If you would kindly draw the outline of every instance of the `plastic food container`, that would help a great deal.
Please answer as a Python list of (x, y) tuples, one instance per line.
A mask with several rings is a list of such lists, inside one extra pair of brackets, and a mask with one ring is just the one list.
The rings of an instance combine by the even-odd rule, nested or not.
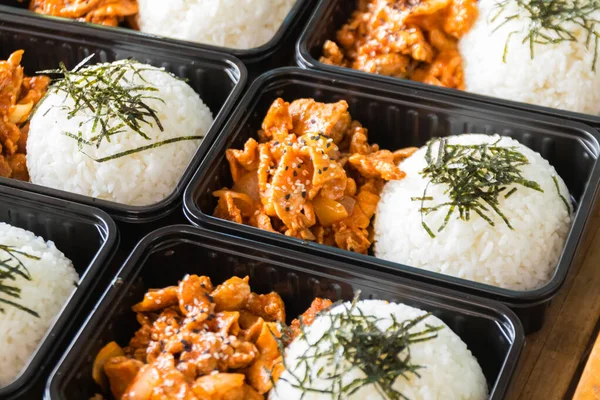
[(356, 9), (358, 3), (353, 0), (320, 0), (316, 8), (298, 41), (296, 51), (297, 64), (307, 68), (358, 77), (367, 77), (373, 80), (397, 85), (417, 90), (426, 89), (435, 93), (450, 94), (459, 98), (485, 103), (501, 105), (524, 111), (533, 111), (550, 116), (559, 116), (569, 120), (585, 123), (597, 129), (600, 128), (600, 116), (577, 113), (539, 106), (488, 96), (474, 94), (460, 90), (444, 88), (413, 81), (368, 73), (338, 66), (329, 65), (319, 62), (325, 41), (335, 39), (336, 33), (348, 20)]
[(52, 17), (34, 13), (27, 10), (28, 0), (23, 3), (13, 0), (3, 0), (0, 6), (0, 14), (10, 13), (14, 15), (27, 16), (54, 22), (60, 25), (59, 29), (67, 33), (90, 35), (135, 43), (141, 43), (158, 46), (199, 51), (209, 50), (225, 52), (237, 57), (252, 69), (259, 68), (263, 71), (293, 62), (294, 54), (294, 43), (317, 0), (297, 0), (275, 35), (266, 43), (258, 47), (250, 49), (234, 49), (167, 38), (139, 32), (125, 26), (116, 28), (99, 25), (83, 23), (64, 18)]
[[(382, 270), (482, 297), (501, 301), (517, 312), (525, 327), (525, 332), (532, 332), (542, 327), (545, 309), (564, 281), (568, 271), (574, 260), (597, 194), (600, 176), (598, 132), (585, 125), (514, 110), (508, 111), (502, 108), (406, 87), (393, 86), (358, 78), (292, 68), (286, 68), (267, 73), (254, 82), (240, 103), (186, 190), (184, 201), (186, 215), (194, 224), (267, 242), (275, 243), (282, 247), (317, 254), (374, 270)], [(232, 181), (225, 153), (228, 148), (241, 148), (249, 137), (257, 138), (257, 132), (270, 105), (278, 96), (288, 101), (308, 97), (323, 102), (332, 102), (344, 99), (349, 103), (351, 116), (369, 129), (369, 141), (391, 151), (408, 146), (422, 146), (431, 138), (467, 132), (476, 133), (496, 133), (514, 138), (538, 152), (554, 166), (569, 188), (576, 206), (576, 212), (569, 236), (552, 280), (543, 288), (530, 291), (515, 291), (482, 284), (379, 259), (369, 255), (362, 255), (223, 220), (212, 216), (217, 200), (211, 192), (224, 187), (231, 187)]]
[(182, 225), (162, 229), (150, 234), (137, 246), (68, 350), (53, 373), (46, 388), (46, 400), (88, 399), (100, 390), (92, 380), (92, 365), (97, 352), (111, 340), (126, 344), (138, 328), (131, 306), (140, 301), (147, 289), (175, 285), (186, 274), (208, 275), (215, 284), (233, 276), (249, 276), (251, 288), (258, 293), (277, 291), (286, 303), (286, 314), (292, 319), (303, 312), (316, 296), (339, 300), (351, 300), (355, 290), (361, 289), (363, 298), (377, 298), (406, 303), (429, 311), (446, 322), (466, 343), (481, 365), (491, 392), (491, 399), (502, 399), (508, 388), (523, 345), (524, 337), (521, 325), (512, 312), (499, 304), (485, 300), (475, 302), (467, 296), (452, 293), (384, 274), (371, 272), (249, 240)]
[(0, 221), (28, 230), (47, 240), (53, 241), (60, 250), (72, 261), (80, 279), (78, 287), (73, 293), (40, 343), (20, 375), (8, 386), (0, 387), (0, 398), (31, 398), (30, 390), (36, 381), (47, 376), (59, 356), (71, 339), (77, 316), (83, 303), (87, 301), (106, 265), (109, 262), (118, 243), (118, 233), (114, 221), (104, 212), (98, 209), (61, 200), (0, 186)]
[(155, 42), (151, 47), (130, 41), (127, 36), (115, 37), (111, 34), (101, 37), (90, 36), (81, 24), (67, 25), (58, 24), (50, 19), (10, 14), (0, 11), (0, 57), (5, 60), (12, 51), (19, 49), (25, 49), (23, 64), (26, 74), (31, 75), (45, 69), (55, 69), (62, 60), (68, 68), (72, 68), (89, 55), (96, 54), (92, 62), (105, 62), (120, 59), (131, 58), (166, 69), (181, 77), (187, 78), (189, 83), (200, 95), (213, 113), (214, 122), (171, 195), (159, 202), (148, 206), (130, 206), (80, 195), (6, 178), (0, 178), (0, 184), (44, 194), (98, 207), (106, 211), (117, 220), (135, 223), (145, 223), (157, 220), (167, 215), (180, 206), (180, 199), (186, 185), (219, 131), (238, 98), (245, 85), (247, 76), (245, 66), (233, 56), (202, 49), (179, 49), (171, 50)]

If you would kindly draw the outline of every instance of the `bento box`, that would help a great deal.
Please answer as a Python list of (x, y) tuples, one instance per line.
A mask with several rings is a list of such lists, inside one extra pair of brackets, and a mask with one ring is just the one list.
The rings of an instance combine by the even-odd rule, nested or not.
[[(91, 207), (5, 187), (0, 187), (0, 221), (32, 232), (55, 244), (72, 262), (80, 278), (77, 289), (72, 293), (21, 372), (14, 381), (7, 386), (0, 387), (0, 398), (30, 398), (35, 395), (29, 391), (40, 380), (45, 380), (64, 348), (71, 339), (81, 320), (79, 314), (84, 303), (89, 301), (92, 292), (96, 287), (106, 265), (110, 261), (119, 242), (118, 232), (115, 223), (105, 212)], [(14, 346), (17, 344), (4, 344), (4, 346)]]
[[(520, 102), (512, 97), (503, 98), (477, 94), (471, 92), (438, 86), (405, 79), (371, 73), (321, 62), (320, 60), (323, 53), (323, 46), (327, 40), (336, 41), (336, 34), (351, 18), (358, 6), (356, 1), (333, 0), (323, 0), (317, 5), (296, 46), (296, 61), (302, 67), (351, 76), (367, 78), (373, 80), (397, 85), (416, 90), (427, 90), (436, 93), (453, 95), (454, 97), (484, 103), (501, 105), (524, 111), (531, 111), (550, 116), (558, 116), (565, 119), (584, 123), (596, 128), (600, 127), (600, 116), (567, 111)], [(513, 19), (520, 14), (513, 9), (505, 12), (499, 5), (498, 10), (494, 10), (492, 15), (498, 14), (490, 23), (496, 23), (496, 29), (511, 30), (502, 26), (502, 21), (500, 17), (511, 15), (510, 11), (514, 12), (514, 16), (506, 19)], [(555, 16), (557, 22), (556, 26), (560, 25), (567, 20), (556, 15), (556, 11), (548, 10), (547, 17)], [(564, 56), (562, 66), (566, 70), (578, 62), (565, 60)], [(577, 91), (576, 83), (571, 82), (572, 86), (566, 90)], [(546, 38), (550, 37), (554, 38), (554, 31), (549, 29)], [(546, 40), (538, 38), (535, 46)], [(512, 49), (507, 44), (504, 55)], [(518, 75), (523, 72), (515, 69), (512, 73)], [(536, 81), (536, 76), (531, 76), (529, 81)], [(482, 49), (484, 43), (479, 43), (478, 50)], [(505, 6), (511, 2), (497, 2)], [(491, 39), (488, 46), (495, 46)], [(588, 45), (593, 46), (593, 39)], [(494, 71), (486, 71), (493, 75)], [(542, 22), (543, 27), (549, 26)], [(556, 60), (561, 58), (556, 54)], [(593, 29), (597, 29), (592, 22)], [(526, 14), (524, 10), (522, 15)]]
[(179, 207), (182, 193), (192, 174), (215, 138), (246, 84), (246, 67), (233, 56), (203, 49), (169, 48), (158, 44), (144, 45), (130, 39), (126, 36), (112, 35), (110, 29), (105, 36), (95, 36), (81, 30), (79, 24), (63, 25), (47, 19), (29, 15), (18, 15), (1, 12), (0, 17), (0, 58), (5, 59), (14, 51), (21, 49), (25, 50), (22, 63), (26, 75), (32, 75), (39, 71), (58, 68), (60, 62), (64, 62), (66, 68), (70, 70), (90, 56), (93, 63), (98, 63), (132, 59), (160, 68), (184, 79), (202, 98), (215, 119), (205, 133), (203, 141), (192, 157), (173, 191), (163, 199), (153, 204), (132, 206), (58, 190), (17, 180), (2, 178), (0, 184), (98, 207), (106, 211), (117, 220), (132, 223), (145, 223), (155, 221), (171, 213)]
[[(6, 0), (0, 6), (0, 14), (8, 13), (19, 16), (26, 16), (36, 18), (40, 18), (60, 24), (60, 29), (71, 33), (75, 32), (87, 35), (94, 35), (98, 37), (111, 37), (119, 40), (132, 42), (143, 42), (149, 45), (167, 46), (184, 50), (194, 50), (199, 51), (210, 50), (228, 53), (238, 58), (246, 64), (263, 70), (286, 64), (292, 61), (294, 56), (294, 47), (290, 43), (303, 27), (315, 0), (297, 0), (272, 37), (262, 45), (247, 49), (230, 48), (175, 39), (144, 33), (130, 28), (127, 22), (123, 22), (116, 28), (95, 24), (86, 24), (59, 17), (51, 17), (40, 14), (35, 14), (27, 10), (28, 1), (22, 2), (15, 0)], [(252, 33), (240, 28), (240, 34), (251, 35)], [(226, 25), (222, 18), (215, 23)], [(181, 10), (181, 6), (179, 5), (174, 8)], [(166, 11), (169, 16), (173, 11)], [(183, 26), (187, 22), (182, 22)], [(173, 25), (170, 29), (174, 29)]]
[(58, 365), (48, 383), (46, 390), (46, 399), (74, 399), (89, 398), (101, 389), (92, 381), (92, 365), (98, 351), (110, 340), (125, 344), (137, 328), (132, 306), (140, 300), (147, 289), (176, 284), (187, 274), (207, 275), (215, 284), (233, 276), (241, 277), (248, 276), (252, 287), (257, 293), (278, 292), (287, 306), (286, 311), (288, 316), (296, 315), (308, 307), (315, 296), (326, 297), (333, 301), (352, 299), (356, 290), (361, 290), (361, 297), (397, 301), (426, 310), (443, 320), (468, 346), (480, 364), (488, 384), (491, 399), (502, 399), (508, 390), (524, 341), (522, 327), (514, 314), (499, 304), (485, 300), (474, 301), (469, 297), (387, 275), (358, 268), (241, 238), (188, 226), (172, 226), (149, 234), (135, 249)]
[[(564, 281), (578, 251), (581, 238), (595, 203), (600, 177), (598, 132), (585, 125), (519, 111), (507, 111), (503, 108), (406, 87), (393, 86), (358, 78), (292, 68), (270, 71), (253, 83), (192, 180), (184, 196), (185, 211), (192, 224), (276, 244), (283, 248), (316, 254), (373, 270), (381, 270), (477, 296), (500, 301), (512, 308), (522, 320), (526, 332), (533, 332), (541, 328), (547, 306)], [(344, 99), (348, 102), (350, 115), (369, 129), (369, 141), (380, 145), (382, 149), (398, 149), (408, 146), (422, 146), (433, 137), (445, 137), (466, 132), (493, 134), (510, 137), (538, 152), (554, 166), (569, 188), (576, 209), (568, 236), (556, 269), (548, 283), (539, 289), (519, 291), (475, 282), (388, 261), (369, 255), (360, 254), (240, 224), (212, 216), (218, 201), (212, 192), (231, 186), (232, 180), (228, 162), (225, 155), (227, 149), (241, 149), (249, 138), (256, 138), (266, 111), (274, 100), (279, 97), (289, 101), (302, 98), (312, 98), (321, 102), (332, 102)]]

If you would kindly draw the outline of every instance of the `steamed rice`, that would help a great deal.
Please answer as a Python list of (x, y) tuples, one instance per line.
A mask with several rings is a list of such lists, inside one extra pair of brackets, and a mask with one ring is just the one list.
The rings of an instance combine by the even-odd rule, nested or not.
[[(93, 131), (94, 124), (93, 111), (81, 108), (73, 118), (68, 115), (74, 106), (74, 99), (61, 91), (52, 90), (40, 104), (31, 121), (27, 149), (27, 165), (32, 183), (80, 194), (130, 205), (141, 206), (157, 203), (172, 193), (202, 140), (186, 140), (168, 144), (100, 163), (95, 160), (156, 143), (169, 139), (187, 136), (200, 136), (206, 133), (213, 121), (211, 111), (189, 85), (158, 68), (143, 64), (136, 64), (137, 75), (129, 70), (119, 84), (124, 87), (143, 86), (154, 86), (158, 91), (147, 93), (155, 98), (148, 99), (144, 102), (155, 111), (163, 127), (163, 132), (156, 123), (142, 124), (141, 129), (151, 140), (145, 139), (128, 126), (124, 126), (121, 133), (114, 135), (108, 140), (103, 140), (99, 147), (95, 145), (84, 145), (80, 148), (78, 141), (64, 133), (80, 133), (83, 139), (88, 140), (99, 133)], [(117, 126), (121, 120), (106, 121), (109, 127)], [(105, 64), (89, 67), (98, 68)]]
[[(19, 276), (14, 280), (4, 283), (21, 289), (20, 299), (11, 298), (0, 292), (0, 298), (13, 301), (38, 313), (39, 318), (10, 305), (0, 303), (0, 307), (4, 309), (0, 314), (0, 387), (10, 384), (19, 374), (60, 311), (75, 288), (79, 278), (71, 262), (55, 246), (53, 242), (47, 242), (28, 231), (0, 222), (0, 243), (5, 246), (12, 246), (16, 250), (41, 259), (37, 260), (23, 256), (17, 256), (31, 275), (31, 281)], [(1, 250), (3, 261), (9, 257), (5, 250)]]
[[(544, 286), (553, 275), (570, 227), (572, 210), (567, 208), (558, 193), (552, 177), (556, 177), (563, 199), (570, 199), (569, 191), (553, 167), (536, 152), (507, 137), (480, 135), (462, 135), (449, 137), (448, 144), (470, 144), (493, 143), (500, 139), (498, 146), (517, 146), (520, 153), (527, 157), (529, 164), (521, 167), (524, 179), (535, 181), (543, 188), (543, 193), (517, 185), (510, 185), (506, 190), (507, 194), (514, 186), (519, 189), (509, 197), (499, 196), (499, 207), (515, 229), (510, 229), (496, 212), (488, 214), (496, 226), (491, 225), (473, 211), (469, 221), (460, 220), (455, 212), (447, 226), (432, 239), (422, 225), (420, 208), (422, 203), (411, 199), (421, 197), (429, 181), (420, 174), (427, 164), (424, 157), (427, 148), (422, 148), (399, 165), (407, 175), (404, 179), (387, 183), (381, 195), (374, 225), (375, 238), (374, 253), (379, 258), (461, 278), (514, 290), (530, 290)], [(435, 205), (449, 200), (445, 185), (428, 185), (427, 194), (435, 199)], [(429, 226), (436, 228), (442, 224), (449, 208), (444, 207), (424, 217)], [(434, 144), (432, 155), (436, 153), (439, 144)]]
[[(444, 327), (437, 332), (438, 337), (430, 340), (410, 345), (411, 363), (424, 367), (417, 371), (420, 376), (410, 373), (396, 379), (393, 388), (412, 400), (454, 399), (459, 400), (482, 400), (487, 398), (487, 384), (482, 370), (477, 361), (460, 337), (435, 316), (430, 316), (410, 329), (411, 333), (423, 331), (429, 326)], [(286, 350), (285, 363), (290, 370), (284, 371), (270, 395), (270, 400), (310, 400), (339, 398), (331, 394), (318, 392), (324, 390), (331, 389), (332, 380), (325, 377), (334, 373), (336, 367), (340, 369), (349, 368), (348, 362), (343, 358), (336, 364), (323, 357), (312, 357), (317, 351), (322, 352), (332, 346), (330, 338), (322, 339), (328, 332), (340, 332), (341, 327), (332, 325), (331, 318), (326, 315), (321, 315), (316, 318), (312, 325), (304, 328), (304, 334), (295, 339)], [(414, 319), (425, 314), (424, 311), (402, 304), (392, 304), (379, 300), (365, 300), (358, 302), (351, 315), (361, 314), (377, 317), (377, 329), (385, 331), (392, 325), (393, 317), (399, 322)], [(376, 385), (370, 384), (362, 387), (351, 395), (342, 396), (343, 399), (383, 399)], [(353, 368), (343, 375), (342, 382), (344, 386), (367, 376), (360, 368)], [(334, 314), (346, 313), (351, 303), (345, 303), (326, 312)], [(306, 364), (301, 361), (303, 356), (310, 357), (310, 374), (307, 370)], [(296, 387), (301, 382), (314, 391), (302, 390)]]
[[(525, 39), (529, 30), (530, 14), (516, 2), (505, 2), (505, 10), (495, 21), (491, 21), (498, 13), (497, 5), (501, 0), (480, 0), (478, 4), (480, 15), (474, 26), (460, 41), (460, 51), (462, 55), (466, 90), (475, 93), (550, 107), (596, 115), (600, 115), (600, 64), (593, 70), (596, 46), (600, 46), (600, 41), (595, 41), (593, 36), (588, 44), (588, 31), (572, 22), (563, 22), (560, 26), (574, 34), (575, 40), (548, 44), (534, 44), (532, 57), (529, 41)], [(600, 20), (600, 10), (596, 10), (586, 18)], [(556, 38), (556, 32), (542, 31), (552, 38)], [(502, 62), (509, 35), (506, 57), (506, 62)], [(504, 23), (506, 16), (518, 16)], [(595, 29), (600, 29), (600, 24)]]
[(178, 39), (237, 49), (251, 49), (265, 44), (273, 37), (297, 0), (139, 0), (139, 25), (142, 32)]

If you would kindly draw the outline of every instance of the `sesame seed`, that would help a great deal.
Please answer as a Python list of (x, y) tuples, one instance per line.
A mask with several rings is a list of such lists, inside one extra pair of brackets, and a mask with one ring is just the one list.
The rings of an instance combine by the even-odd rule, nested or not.
[(322, 173), (321, 169), (318, 169), (318, 174), (322, 174)]
[(285, 197), (286, 200), (290, 200), (289, 199), (291, 195), (289, 194), (288, 193)]
[(295, 177), (297, 176), (297, 171), (293, 171), (294, 178)]
[(329, 167), (325, 167), (324, 166), (323, 171), (327, 171)]

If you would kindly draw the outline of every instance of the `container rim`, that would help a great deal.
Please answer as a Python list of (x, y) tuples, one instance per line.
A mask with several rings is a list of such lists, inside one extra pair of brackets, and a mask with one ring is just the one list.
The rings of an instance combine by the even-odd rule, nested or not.
[[(0, 199), (10, 197), (45, 209), (47, 213), (64, 214), (67, 209), (69, 214), (84, 218), (91, 224), (95, 224), (102, 239), (102, 243), (81, 276), (78, 286), (65, 303), (55, 318), (54, 322), (48, 329), (19, 375), (8, 385), (0, 388), (0, 398), (13, 395), (35, 380), (44, 369), (50, 367), (42, 365), (47, 358), (56, 351), (54, 344), (64, 339), (65, 335), (73, 326), (72, 318), (79, 310), (91, 291), (97, 286), (97, 277), (103, 272), (103, 268), (112, 258), (119, 242), (119, 234), (116, 223), (107, 213), (99, 209), (65, 200), (7, 187), (0, 186)], [(44, 238), (45, 242), (50, 239)]]
[[(499, 400), (504, 398), (516, 369), (525, 341), (525, 336), (522, 325), (515, 313), (502, 304), (491, 300), (461, 294), (453, 290), (436, 288), (430, 285), (381, 272), (373, 272), (360, 267), (346, 265), (335, 261), (327, 260), (318, 256), (301, 254), (303, 259), (312, 264), (327, 264), (327, 268), (351, 277), (347, 278), (331, 274), (322, 274), (344, 281), (360, 280), (361, 282), (368, 281), (374, 288), (379, 283), (389, 287), (400, 288), (413, 298), (423, 294), (434, 299), (430, 303), (447, 304), (448, 309), (470, 313), (467, 309), (475, 307), (483, 314), (494, 320), (511, 344), (494, 385), (490, 390), (492, 400)], [(144, 237), (137, 245), (116, 274), (112, 284), (108, 287), (98, 302), (93, 312), (84, 323), (56, 366), (46, 384), (44, 399), (60, 399), (61, 387), (60, 377), (63, 364), (70, 364), (75, 356), (71, 353), (80, 340), (86, 340), (89, 335), (89, 331), (112, 306), (114, 302), (119, 300), (125, 288), (122, 283), (127, 281), (141, 269), (149, 253), (159, 245), (176, 240), (191, 241), (201, 241), (208, 238), (222, 242), (233, 239), (237, 247), (249, 249), (259, 249), (266, 254), (281, 255), (281, 249), (277, 246), (257, 242), (253, 240), (189, 225), (174, 225), (158, 229)], [(296, 250), (286, 250), (291, 255), (299, 255)], [(298, 270), (305, 270), (301, 267), (295, 267), (291, 261), (289, 265)]]
[[(223, 154), (229, 137), (236, 129), (255, 97), (260, 95), (259, 91), (271, 82), (282, 78), (309, 79), (316, 77), (373, 90), (385, 91), (396, 94), (403, 93), (438, 102), (448, 102), (453, 98), (445, 94), (438, 94), (427, 91), (417, 91), (406, 88), (371, 81), (360, 78), (304, 69), (296, 67), (286, 67), (267, 72), (256, 79), (246, 92), (207, 155), (193, 177), (184, 194), (184, 213), (192, 224), (235, 233), (239, 232), (248, 237), (267, 239), (284, 247), (291, 245), (324, 255), (332, 255), (349, 263), (359, 263), (398, 274), (408, 275), (417, 280), (422, 280), (442, 286), (451, 285), (454, 290), (460, 290), (480, 296), (495, 299), (515, 308), (531, 306), (544, 303), (554, 297), (564, 282), (577, 248), (590, 218), (592, 208), (600, 192), (600, 161), (596, 150), (594, 165), (572, 221), (571, 227), (552, 279), (543, 287), (528, 291), (511, 290), (425, 270), (398, 263), (382, 260), (372, 256), (353, 253), (333, 247), (261, 230), (257, 228), (221, 219), (205, 214), (195, 201), (196, 195), (205, 182), (204, 173), (210, 162)], [(485, 112), (510, 116), (511, 120), (525, 120), (533, 118), (546, 124), (569, 127), (583, 130), (599, 150), (600, 132), (584, 124), (536, 114), (530, 112), (510, 110), (486, 104), (481, 105), (464, 99), (464, 105)], [(594, 182), (595, 187), (590, 187), (590, 182)]]
[(335, 4), (335, 1), (320, 0), (296, 43), (296, 62), (300, 67), (362, 78), (417, 90), (424, 90), (435, 93), (449, 95), (486, 104), (503, 106), (509, 108), (535, 112), (550, 116), (556, 116), (589, 124), (600, 129), (600, 116), (558, 109), (490, 96), (473, 93), (461, 90), (436, 86), (401, 78), (396, 78), (374, 74), (343, 67), (324, 64), (311, 55), (308, 46), (313, 40), (324, 17)]
[(73, 20), (68, 18), (38, 14), (28, 10), (6, 5), (0, 5), (0, 14), (8, 14), (47, 21), (53, 24), (60, 24), (68, 32), (80, 33), (119, 40), (135, 41), (141, 44), (145, 43), (149, 44), (167, 46), (174, 48), (215, 51), (222, 52), (241, 58), (248, 62), (257, 62), (271, 55), (286, 35), (297, 23), (305, 8), (310, 4), (311, 0), (297, 0), (292, 7), (271, 39), (262, 45), (248, 49), (239, 49), (170, 38), (138, 31), (129, 28), (119, 27), (111, 27)]
[[(110, 41), (118, 46), (133, 46), (141, 53), (155, 54), (157, 50), (167, 57), (175, 57), (192, 63), (198, 58), (223, 65), (223, 69), (234, 85), (205, 135), (203, 140), (194, 154), (174, 189), (167, 197), (156, 203), (144, 206), (133, 206), (56, 189), (8, 178), (0, 177), (0, 185), (16, 188), (100, 208), (107, 211), (116, 220), (135, 224), (152, 222), (168, 215), (176, 209), (181, 206), (181, 197), (189, 180), (200, 163), (214, 140), (218, 135), (246, 85), (248, 77), (247, 69), (241, 61), (234, 56), (209, 49), (171, 48), (163, 44), (141, 43), (134, 43), (126, 36), (117, 34), (106, 37), (102, 37), (84, 32), (79, 32), (81, 22), (74, 22), (74, 25), (70, 25), (63, 31), (80, 34), (85, 42), (102, 45), (105, 41)], [(12, 12), (4, 13), (5, 8), (11, 9), (15, 7), (0, 6), (0, 31), (13, 31), (1, 23), (7, 22), (34, 30), (34, 35), (44, 36), (49, 33), (63, 37), (62, 23), (51, 21), (44, 17), (25, 15), (25, 12), (17, 13)], [(78, 39), (62, 37), (63, 42), (70, 43), (78, 43)]]

